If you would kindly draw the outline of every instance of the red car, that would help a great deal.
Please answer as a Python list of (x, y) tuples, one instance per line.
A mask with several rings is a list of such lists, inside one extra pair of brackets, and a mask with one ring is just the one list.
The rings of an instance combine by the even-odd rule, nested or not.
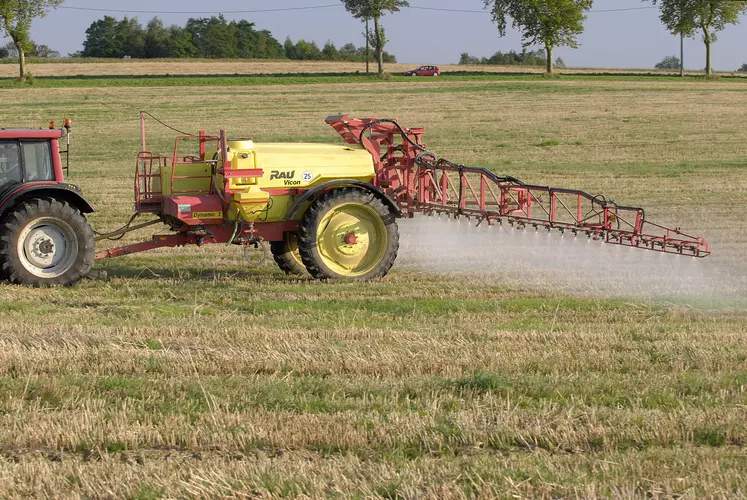
[(408, 71), (403, 74), (406, 76), (438, 76), (442, 73), (439, 68), (435, 66), (421, 66), (416, 69)]

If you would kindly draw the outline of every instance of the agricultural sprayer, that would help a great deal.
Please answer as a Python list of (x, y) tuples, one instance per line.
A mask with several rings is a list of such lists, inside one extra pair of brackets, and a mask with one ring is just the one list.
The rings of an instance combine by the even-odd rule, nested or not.
[[(22, 285), (72, 285), (88, 275), (95, 260), (127, 255), (159, 248), (220, 243), (248, 247), (268, 242), (276, 263), (287, 273), (308, 274), (315, 278), (369, 280), (385, 276), (395, 261), (399, 246), (397, 218), (436, 213), (473, 219), (478, 224), (507, 224), (519, 230), (555, 230), (612, 244), (702, 258), (710, 254), (706, 240), (648, 221), (642, 208), (627, 206), (577, 190), (526, 184), (518, 179), (436, 158), (422, 143), (423, 129), (404, 127), (390, 119), (354, 119), (344, 115), (326, 119), (345, 141), (345, 145), (295, 144), (259, 144), (248, 138), (230, 139), (226, 132), (178, 136), (171, 155), (158, 155), (148, 152), (145, 129), (146, 112), (141, 114), (142, 150), (137, 156), (134, 182), (135, 214), (123, 228), (106, 234), (95, 233), (84, 216), (95, 211), (75, 186), (64, 182), (63, 172), (69, 164), (71, 121), (58, 130), (53, 122), (48, 130), (0, 129), (0, 272), (3, 278)], [(146, 241), (96, 252), (95, 241), (121, 238), (125, 233), (164, 223), (171, 231)], [(133, 225), (136, 216), (151, 216), (151, 221)], [(59, 151), (64, 136), (68, 147)], [(65, 167), (62, 162), (61, 153), (68, 155)]]

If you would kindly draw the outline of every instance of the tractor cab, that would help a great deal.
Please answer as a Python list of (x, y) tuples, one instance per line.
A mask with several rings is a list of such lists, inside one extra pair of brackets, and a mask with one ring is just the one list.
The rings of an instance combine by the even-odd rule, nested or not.
[(52, 146), (52, 141), (57, 142), (61, 135), (59, 131), (52, 131), (45, 133), (46, 137), (42, 136), (34, 131), (27, 131), (13, 130), (11, 131), (0, 131), (0, 189), (14, 185), (29, 182), (62, 180), (62, 174), (60, 170), (60, 178), (56, 180), (54, 165), (54, 149), (59, 163), (59, 151)]
[[(57, 129), (54, 122), (50, 123), (50, 129), (0, 129), (0, 190), (16, 185), (37, 182), (64, 182), (63, 170), (67, 170), (69, 164), (70, 134), (71, 121), (67, 118), (63, 129)], [(64, 133), (67, 139), (67, 149), (61, 152), (59, 142)], [(63, 168), (61, 153), (68, 154), (67, 162)]]

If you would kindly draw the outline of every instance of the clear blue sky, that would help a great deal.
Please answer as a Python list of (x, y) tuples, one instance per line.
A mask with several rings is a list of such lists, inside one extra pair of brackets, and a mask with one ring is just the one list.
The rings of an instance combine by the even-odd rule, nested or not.
[[(260, 29), (268, 29), (282, 42), (288, 34), (294, 39), (314, 40), (321, 45), (329, 39), (338, 46), (351, 41), (362, 45), (362, 25), (347, 14), (339, 0), (213, 0), (209, 2), (194, 0), (66, 0), (64, 7), (186, 12), (177, 14), (158, 14), (168, 24), (184, 24), (189, 17), (201, 17), (187, 12), (205, 12), (202, 17), (233, 10), (269, 9), (330, 5), (334, 7), (314, 10), (236, 14), (225, 14), (227, 18), (244, 18), (254, 22)], [(418, 64), (437, 64), (456, 63), (464, 51), (476, 56), (488, 56), (498, 50), (521, 49), (521, 37), (514, 31), (501, 39), (488, 13), (462, 13), (404, 9), (401, 13), (385, 16), (384, 23), (390, 42), (386, 49), (395, 54), (400, 62)], [(666, 55), (679, 55), (679, 39), (670, 35), (660, 23), (657, 9), (589, 13), (579, 49), (561, 48), (557, 52), (569, 66), (583, 67), (651, 68)], [(87, 27), (95, 20), (104, 16), (106, 12), (78, 11), (63, 7), (34, 23), (32, 33), (34, 40), (66, 54), (81, 49)], [(730, 26), (720, 34), (713, 53), (714, 68), (718, 70), (733, 70), (747, 62), (747, 16), (742, 16), (742, 24)], [(411, 6), (472, 10), (482, 10), (483, 0), (410, 0)], [(697, 70), (705, 67), (703, 43), (698, 38), (686, 40), (686, 67)], [(601, 10), (650, 7), (639, 0), (595, 0), (593, 10)], [(155, 14), (131, 13), (129, 17), (136, 17), (145, 25)], [(110, 13), (118, 19), (128, 14)]]

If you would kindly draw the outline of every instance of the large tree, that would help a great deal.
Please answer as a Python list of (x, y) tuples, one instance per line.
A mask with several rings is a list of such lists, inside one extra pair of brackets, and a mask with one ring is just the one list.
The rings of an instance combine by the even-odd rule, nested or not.
[(735, 24), (739, 22), (738, 15), (747, 12), (747, 0), (653, 0), (654, 4), (660, 4), (660, 17), (662, 22), (671, 33), (691, 37), (698, 33), (702, 34), (702, 39), (706, 48), (706, 75), (712, 76), (711, 52), (713, 43), (717, 41), (717, 32), (721, 31), (729, 24)]
[(173, 25), (168, 28), (168, 57), (175, 58), (187, 58), (196, 57), (198, 50), (193, 42), (191, 33), (185, 29), (176, 25)]
[(49, 9), (55, 8), (65, 0), (0, 0), (0, 22), (2, 22), (2, 29), (6, 35), (10, 37), (18, 52), (19, 63), (20, 81), (26, 81), (26, 69), (25, 54), (31, 47), (30, 29), (33, 19), (44, 16)]
[(144, 54), (146, 32), (136, 18), (123, 17), (125, 18), (117, 24), (115, 38), (120, 48), (121, 52), (115, 57), (121, 57), (128, 56), (132, 58), (142, 58)]
[(547, 74), (553, 74), (553, 52), (556, 47), (562, 46), (577, 47), (577, 36), (583, 32), (583, 23), (586, 19), (585, 12), (591, 8), (593, 0), (484, 0), (485, 8), (492, 8), (493, 18), (497, 25), (501, 36), (505, 36), (508, 18), (512, 19), (512, 26), (522, 32), (524, 44), (526, 46), (541, 44), (545, 46)]
[(83, 44), (83, 56), (97, 58), (110, 58), (117, 57), (121, 51), (121, 47), (116, 35), (117, 33), (118, 22), (113, 16), (105, 16), (104, 18), (93, 22), (86, 31), (86, 38)]
[(376, 52), (379, 76), (383, 75), (384, 47), (387, 41), (384, 30), (380, 20), (382, 16), (388, 13), (398, 12), (403, 7), (409, 7), (408, 0), (341, 0), (347, 10), (357, 19), (374, 21), (374, 30), (371, 36), (371, 42)]
[(143, 45), (143, 54), (145, 58), (164, 58), (169, 57), (169, 31), (164, 25), (162, 20), (155, 16), (147, 25)]
[(93, 22), (86, 31), (86, 39), (83, 44), (84, 48), (83, 53), (84, 57), (111, 58), (121, 58), (127, 56), (134, 58), (144, 57), (147, 34), (136, 18), (125, 17), (121, 22), (110, 16), (106, 16), (102, 19)]
[(198, 48), (198, 56), (209, 58), (238, 58), (238, 44), (236, 36), (236, 24), (229, 24), (222, 14), (217, 17), (205, 18), (190, 18), (187, 23), (185, 29), (191, 33), (193, 43)]

